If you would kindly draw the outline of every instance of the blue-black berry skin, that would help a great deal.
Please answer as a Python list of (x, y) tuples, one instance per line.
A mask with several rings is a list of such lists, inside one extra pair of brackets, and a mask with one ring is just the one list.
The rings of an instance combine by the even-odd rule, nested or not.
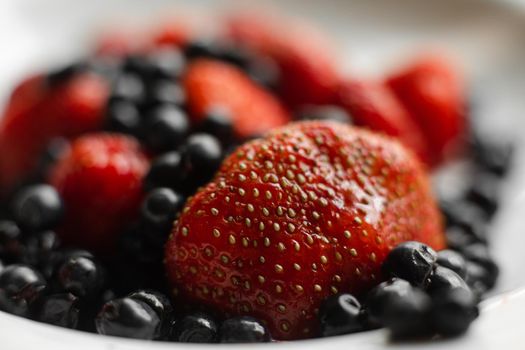
[(161, 321), (155, 311), (147, 304), (141, 301), (126, 297), (128, 298), (115, 299), (105, 303), (95, 320), (96, 329), (99, 334), (108, 335), (131, 338), (151, 340), (159, 338), (160, 327)]
[(105, 272), (101, 265), (92, 258), (79, 256), (68, 258), (59, 268), (57, 274), (58, 282), (62, 289), (79, 297), (86, 298), (91, 298), (97, 295), (104, 286), (106, 277)]
[(29, 316), (32, 305), (44, 292), (46, 288), (46, 281), (40, 273), (27, 265), (13, 264), (4, 268), (0, 275), (0, 310), (20, 316)]
[(111, 131), (129, 134), (133, 135), (137, 135), (138, 133), (141, 121), (141, 117), (140, 112), (136, 105), (132, 102), (127, 100), (114, 100), (109, 103), (106, 114), (106, 122), (107, 128)]
[(128, 295), (129, 298), (146, 303), (153, 309), (159, 318), (161, 323), (159, 327), (160, 335), (162, 338), (168, 335), (170, 325), (172, 320), (174, 316), (174, 310), (172, 305), (168, 297), (162, 293), (154, 290), (139, 290)]
[(144, 141), (148, 148), (155, 152), (164, 152), (176, 149), (179, 145), (183, 143), (189, 131), (190, 126), (186, 114), (178, 107), (170, 105), (162, 105), (149, 112), (145, 119), (142, 132)]
[(252, 317), (243, 316), (245, 317), (236, 317), (225, 320), (221, 325), (219, 333), (220, 333), (220, 343), (252, 343), (269, 342), (271, 339), (269, 332), (262, 322)]
[(176, 321), (172, 330), (171, 339), (173, 341), (189, 343), (216, 343), (219, 339), (219, 329), (217, 323), (214, 318), (206, 314), (198, 312), (186, 316), (181, 319)]
[(223, 154), (221, 144), (216, 138), (211, 135), (202, 133), (198, 133), (189, 137), (186, 143), (183, 147), (182, 156), (182, 160), (186, 177), (186, 184), (191, 188), (196, 188), (204, 184), (210, 180), (218, 169), (222, 160)]
[(80, 310), (78, 304), (78, 298), (70, 293), (65, 293), (63, 294), (55, 294), (43, 297), (40, 305), (37, 319), (42, 322), (66, 328), (76, 329), (77, 328)]
[(470, 290), (470, 289), (466, 283), (457, 273), (450, 269), (446, 267), (440, 266), (436, 266), (436, 267), (432, 274), (429, 278), (427, 290), (431, 294), (435, 294), (443, 290), (459, 289)]
[(319, 317), (321, 333), (322, 337), (339, 335), (352, 333), (360, 331), (363, 329), (362, 321), (362, 307), (358, 300), (353, 296), (349, 294), (338, 294), (330, 297), (324, 301), (319, 310)]
[(168, 188), (156, 188), (148, 193), (143, 203), (141, 211), (143, 217), (146, 222), (160, 228), (168, 227), (169, 229), (173, 224), (173, 222), (178, 212), (181, 210), (184, 203), (184, 198), (179, 194)]
[(441, 266), (448, 268), (452, 270), (459, 275), (463, 280), (466, 276), (466, 262), (464, 258), (461, 254), (456, 251), (448, 249), (438, 251), (438, 255), (436, 263)]
[(227, 109), (215, 107), (207, 111), (206, 115), (199, 128), (200, 131), (214, 136), (220, 141), (222, 145), (229, 145), (235, 138), (234, 130), (233, 125), (229, 111)]
[(396, 247), (389, 253), (382, 266), (384, 274), (390, 277), (397, 277), (408, 281), (414, 285), (422, 287), (426, 284), (427, 280), (431, 273), (438, 254), (431, 248), (426, 245), (419, 242), (410, 241), (402, 243)]
[(444, 336), (456, 336), (465, 333), (468, 329), (471, 323), (478, 317), (479, 313), (476, 296), (468, 290), (462, 289), (444, 289), (433, 295), (432, 319), (433, 327), (436, 332)]
[(0, 223), (0, 258), (5, 260), (3, 261), (7, 263), (14, 262), (18, 260), (24, 249), (22, 242), (22, 233), (19, 227), (15, 222), (8, 220), (2, 220)]
[(175, 151), (171, 151), (166, 153), (165, 153), (154, 159), (148, 172), (144, 180), (144, 186), (147, 191), (160, 187), (167, 187), (173, 189), (179, 189), (183, 187), (182, 179), (185, 175), (183, 169), (180, 152)]
[(51, 229), (58, 224), (63, 215), (64, 210), (62, 201), (57, 191), (50, 185), (41, 184), (35, 185), (22, 189), (14, 198), (12, 211), (16, 221), (20, 227), (33, 231), (38, 231)]

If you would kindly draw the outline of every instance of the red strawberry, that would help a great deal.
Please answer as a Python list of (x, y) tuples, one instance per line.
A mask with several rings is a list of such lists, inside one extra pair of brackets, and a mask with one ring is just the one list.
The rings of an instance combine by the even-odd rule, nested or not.
[(425, 56), (404, 69), (394, 74), (387, 79), (387, 83), (410, 113), (415, 123), (419, 125), (429, 144), (433, 163), (436, 164), (457, 151), (461, 146), (461, 136), (465, 134), (467, 126), (465, 111), (466, 103), (466, 90), (463, 78), (457, 68), (445, 58), (440, 56)]
[(233, 120), (234, 128), (238, 136), (242, 138), (265, 132), (269, 129), (283, 125), (290, 120), (290, 116), (273, 96), (248, 78), (242, 71), (228, 64), (209, 60), (198, 60), (188, 68), (183, 82), (186, 90), (188, 103), (193, 119), (198, 122), (204, 118), (209, 109), (219, 106), (227, 109)]
[(429, 159), (426, 142), (423, 135), (406, 110), (393, 93), (383, 84), (375, 81), (351, 80), (341, 84), (338, 90), (338, 102), (352, 117), (354, 123), (361, 126), (365, 126), (373, 130), (382, 132), (388, 135), (398, 137), (404, 144), (410, 148), (426, 163)]
[(322, 300), (333, 293), (344, 292), (360, 293), (381, 280), (380, 266), (389, 251), (401, 241), (418, 240), (438, 249), (445, 247), (440, 215), (430, 191), (428, 178), (419, 162), (396, 140), (364, 130), (332, 122), (305, 122), (290, 125), (272, 132), (265, 137), (245, 144), (226, 159), (214, 180), (189, 200), (166, 245), (165, 261), (169, 279), (180, 296), (196, 302), (210, 305), (228, 314), (246, 314), (264, 319), (276, 339), (293, 339), (314, 336), (317, 330), (316, 312)]
[(3, 117), (0, 122), (0, 147), (2, 151), (0, 155), (0, 192), (5, 193), (9, 191), (30, 172), (34, 170), (40, 156), (51, 139), (59, 136), (70, 137), (86, 132), (99, 129), (102, 125), (104, 109), (109, 91), (107, 84), (101, 77), (85, 72), (55, 86), (49, 86), (42, 76), (35, 76), (23, 82), (14, 92), (8, 104)]
[(64, 201), (66, 213), (65, 222), (58, 228), (57, 232), (66, 244), (72, 244), (99, 252), (107, 252), (111, 250), (123, 228), (136, 216), (142, 196), (142, 180), (148, 169), (148, 160), (142, 152), (138, 143), (131, 137), (101, 133), (85, 135), (77, 139), (72, 143), (70, 151), (62, 156), (51, 170), (50, 177), (50, 183), (57, 188)]
[(332, 104), (334, 97), (334, 87), (338, 81), (338, 77), (335, 60), (336, 56), (325, 38), (316, 31), (303, 23), (299, 23), (288, 20), (277, 21), (273, 18), (257, 15), (249, 15), (243, 14), (231, 18), (227, 24), (230, 38), (239, 43), (273, 59), (280, 69), (280, 82), (279, 91), (284, 101), (293, 107), (309, 104)]

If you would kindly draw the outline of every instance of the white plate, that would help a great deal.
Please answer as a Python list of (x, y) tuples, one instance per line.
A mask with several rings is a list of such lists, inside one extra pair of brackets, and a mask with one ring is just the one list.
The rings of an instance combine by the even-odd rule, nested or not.
[[(502, 346), (519, 349), (525, 339), (521, 318), (525, 311), (525, 292), (519, 290), (525, 287), (524, 221), (522, 212), (525, 207), (525, 154), (522, 134), (525, 129), (525, 99), (523, 95), (525, 87), (525, 8), (520, 1), (444, 0), (439, 1), (397, 0), (351, 1), (341, 0), (308, 1), (302, 0), (264, 1), (266, 7), (270, 2), (284, 11), (311, 19), (331, 35), (341, 48), (343, 66), (349, 72), (374, 75), (424, 49), (437, 46), (446, 49), (462, 62), (471, 81), (478, 108), (478, 117), (490, 137), (514, 137), (518, 143), (515, 168), (505, 186), (502, 207), (492, 227), (493, 249), (503, 271), (494, 298), (484, 304), (484, 313), (466, 337), (451, 341), (419, 344), (389, 344), (383, 330), (328, 339), (276, 344), (282, 348), (313, 349), (317, 347), (375, 349), (394, 347), (486, 349)], [(4, 99), (14, 83), (30, 70), (63, 61), (80, 54), (88, 37), (102, 24), (110, 23), (115, 18), (132, 18), (136, 20), (150, 20), (169, 9), (186, 8), (223, 11), (227, 7), (246, 6), (247, 1), (224, 1), (194, 0), (190, 1), (94, 0), (83, 2), (64, 0), (0, 0), (0, 99)], [(0, 313), (0, 348), (4, 350), (27, 349), (54, 350), (70, 348), (98, 350), (183, 348), (187, 345), (148, 343), (90, 335), (56, 328)]]

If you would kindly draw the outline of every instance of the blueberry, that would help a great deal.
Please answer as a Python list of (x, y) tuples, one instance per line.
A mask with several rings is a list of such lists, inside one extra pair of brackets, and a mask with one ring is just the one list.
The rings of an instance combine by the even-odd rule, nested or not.
[(363, 329), (361, 322), (361, 313), (362, 309), (358, 300), (353, 296), (349, 294), (338, 294), (330, 297), (324, 301), (319, 311), (319, 319), (321, 327), (321, 334), (323, 337), (347, 334), (357, 332)]
[(114, 83), (110, 98), (110, 102), (117, 100), (122, 100), (137, 104), (142, 102), (145, 98), (145, 86), (143, 81), (137, 74), (126, 73), (119, 76)]
[(116, 299), (110, 301), (104, 304), (101, 310), (95, 320), (96, 329), (99, 334), (140, 339), (144, 339), (151, 340), (155, 339), (159, 336), (160, 326), (160, 319), (153, 309), (147, 303), (127, 297), (126, 298)]
[(490, 289), (493, 288), (497, 280), (497, 274), (491, 274), (486, 268), (479, 264), (475, 262), (471, 261), (467, 261), (466, 270), (467, 271), (465, 281), (475, 293), (479, 296), (481, 296)]
[(345, 110), (340, 107), (333, 105), (314, 105), (310, 106), (306, 106), (299, 112), (298, 117), (299, 120), (316, 120), (331, 121), (335, 121), (348, 124), (352, 124), (352, 118)]
[(486, 241), (485, 234), (486, 236), (485, 230), (480, 227), (475, 229), (471, 228), (467, 228), (460, 226), (453, 226), (448, 228), (445, 233), (448, 247), (455, 250), (460, 250), (469, 245), (476, 243), (482, 243)]
[(140, 113), (136, 105), (128, 100), (113, 100), (108, 104), (106, 119), (107, 129), (111, 131), (136, 135), (140, 126), (141, 118)]
[(435, 270), (434, 270), (429, 279), (427, 290), (430, 294), (434, 294), (444, 289), (462, 289), (471, 290), (465, 282), (457, 273), (450, 269), (442, 266), (436, 266)]
[(220, 108), (216, 107), (208, 110), (204, 119), (200, 126), (199, 130), (204, 133), (206, 133), (214, 136), (224, 145), (229, 145), (235, 138), (233, 125), (232, 121), (231, 116), (228, 110), (224, 108)]
[(211, 135), (198, 133), (189, 137), (183, 148), (182, 155), (182, 160), (189, 184), (191, 188), (195, 188), (209, 181), (213, 176), (219, 167), (222, 159), (222, 148), (218, 140)]
[(175, 322), (173, 329), (172, 328), (171, 340), (174, 341), (189, 343), (214, 343), (218, 341), (218, 327), (216, 321), (210, 316), (203, 313), (195, 313), (186, 316)]
[(223, 50), (217, 42), (205, 39), (199, 39), (188, 42), (184, 48), (184, 54), (188, 60), (192, 60), (198, 58), (208, 58), (221, 59), (223, 54)]
[(58, 253), (57, 251), (60, 245), (58, 237), (54, 231), (45, 231), (30, 235), (24, 238), (24, 253), (21, 259), (23, 262), (39, 269), (46, 279), (52, 276), (54, 268), (54, 259)]
[(186, 102), (186, 93), (182, 86), (172, 81), (168, 80), (158, 80), (150, 84), (147, 95), (147, 99), (145, 103), (147, 108), (152, 108), (156, 107), (160, 105), (172, 105), (180, 107), (184, 106)]
[(402, 243), (396, 247), (389, 253), (384, 262), (382, 267), (385, 274), (390, 277), (396, 277), (404, 279), (417, 286), (424, 286), (431, 272), (437, 257), (437, 253), (431, 248), (419, 242), (411, 241)]
[(182, 54), (177, 50), (173, 48), (163, 47), (165, 48), (158, 49), (152, 52), (148, 57), (148, 61), (152, 69), (152, 79), (174, 79), (179, 78), (182, 74), (185, 68), (185, 60)]
[(444, 200), (440, 201), (440, 208), (445, 218), (446, 227), (459, 226), (472, 231), (477, 229), (481, 225), (483, 227), (488, 218), (483, 210), (473, 203), (464, 199), (458, 199), (454, 200)]
[(479, 313), (477, 305), (477, 300), (473, 293), (469, 290), (461, 289), (444, 289), (433, 296), (432, 314), (432, 320), (435, 331), (444, 336), (454, 336), (462, 334), (467, 331), (472, 321), (478, 317)]
[(0, 275), (0, 309), (10, 313), (22, 316), (29, 316), (30, 309), (33, 303), (43, 294), (46, 287), (46, 282), (39, 272), (32, 268), (26, 265), (14, 264), (6, 267)]
[(275, 61), (269, 58), (258, 57), (252, 60), (248, 65), (246, 69), (247, 73), (253, 81), (264, 87), (269, 90), (273, 91), (277, 89), (279, 84), (281, 71)]
[(380, 284), (370, 291), (367, 298), (367, 312), (372, 320), (390, 329), (393, 337), (407, 337), (424, 335), (430, 330), (429, 319), (429, 314), (431, 306), (431, 300), (429, 296), (421, 290), (404, 280), (395, 278)]
[(42, 322), (62, 327), (74, 329), (78, 327), (79, 315), (78, 298), (70, 293), (63, 294), (55, 294), (43, 297), (39, 309), (37, 319)]
[(492, 140), (482, 140), (478, 135), (474, 140), (473, 144), (474, 152), (474, 160), (480, 167), (498, 176), (505, 176), (511, 167), (515, 148), (513, 144), (502, 140), (498, 141)]
[(466, 262), (462, 255), (454, 250), (446, 249), (447, 250), (442, 250), (438, 252), (437, 263), (439, 265), (450, 269), (457, 273), (461, 278), (465, 278), (466, 274)]
[(58, 85), (68, 81), (79, 73), (84, 72), (88, 68), (86, 62), (75, 62), (59, 68), (49, 72), (45, 78), (46, 82), (49, 87), (54, 87)]
[(166, 336), (168, 333), (170, 325), (174, 315), (173, 312), (173, 307), (168, 297), (160, 292), (152, 290), (139, 290), (128, 295), (129, 298), (146, 303), (155, 311), (161, 322), (160, 329), (160, 333), (162, 337)]
[(147, 56), (139, 54), (132, 54), (125, 57), (122, 64), (123, 72), (131, 74), (140, 77), (144, 77), (151, 73), (151, 65), (149, 60)]
[(64, 290), (73, 294), (79, 297), (91, 298), (97, 295), (105, 285), (105, 272), (100, 264), (99, 264), (91, 258), (79, 256), (69, 258), (58, 268), (57, 275), (58, 283)]
[(0, 258), (0, 274), (1, 274), (5, 267), (5, 266), (2, 260)]
[(152, 110), (146, 117), (143, 133), (144, 141), (149, 148), (156, 152), (163, 152), (173, 150), (183, 142), (189, 131), (189, 124), (187, 116), (182, 110), (175, 106), (169, 105), (163, 105)]
[(69, 141), (64, 138), (59, 137), (51, 140), (43, 154), (40, 156), (37, 167), (37, 180), (40, 181), (46, 177), (49, 170), (52, 165), (68, 150), (69, 146)]
[(22, 253), (23, 249), (23, 245), (21, 241), (22, 234), (20, 229), (16, 223), (8, 220), (0, 221), (0, 258), (4, 259), (5, 262), (15, 262), (19, 258)]
[(144, 186), (146, 190), (151, 190), (158, 187), (168, 187), (174, 189), (182, 187), (183, 170), (180, 152), (172, 151), (161, 155), (153, 160), (151, 164), (150, 169), (145, 177)]
[(270, 335), (266, 327), (258, 320), (252, 317), (243, 316), (245, 317), (236, 317), (225, 320), (221, 325), (219, 330), (221, 343), (249, 343), (270, 342)]
[(181, 210), (184, 203), (184, 198), (179, 194), (168, 188), (156, 188), (147, 194), (142, 206), (142, 216), (147, 222), (152, 224), (155, 226), (163, 228), (165, 227), (170, 228), (178, 212)]
[(57, 191), (51, 185), (40, 184), (27, 187), (18, 192), (14, 198), (12, 211), (16, 221), (20, 226), (29, 230), (36, 231), (51, 229), (58, 224), (63, 214), (63, 203)]
[(467, 246), (462, 249), (462, 252), (465, 258), (470, 262), (476, 263), (480, 265), (485, 269), (487, 273), (487, 277), (485, 280), (489, 289), (493, 287), (499, 275), (499, 268), (493, 259), (489, 251), (487, 246), (481, 243), (476, 243)]
[(498, 209), (499, 203), (499, 195), (500, 191), (498, 179), (494, 175), (486, 174), (482, 175), (478, 174), (472, 186), (467, 190), (466, 199), (470, 201), (479, 207), (486, 214), (488, 218), (492, 218)]

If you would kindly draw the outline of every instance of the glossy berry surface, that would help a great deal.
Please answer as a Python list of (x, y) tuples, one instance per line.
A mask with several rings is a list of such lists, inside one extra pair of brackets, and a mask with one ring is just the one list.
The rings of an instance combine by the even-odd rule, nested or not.
[(102, 267), (96, 262), (94, 260), (87, 257), (78, 256), (67, 259), (59, 268), (57, 273), (60, 286), (66, 291), (71, 293), (79, 297), (93, 297), (101, 290), (104, 285), (106, 277)]
[(222, 148), (219, 141), (211, 135), (198, 133), (189, 137), (183, 148), (181, 156), (186, 177), (187, 183), (191, 184), (195, 187), (202, 185), (211, 179), (220, 166), (223, 154), (222, 153)]
[(409, 241), (400, 244), (391, 251), (386, 258), (383, 265), (383, 270), (387, 276), (401, 278), (408, 281), (416, 286), (424, 286), (428, 277), (431, 273), (437, 258), (437, 253), (433, 249), (426, 245), (419, 242)]
[(172, 151), (163, 154), (153, 160), (151, 166), (144, 179), (144, 186), (146, 190), (151, 190), (158, 187), (166, 187), (174, 189), (179, 189), (183, 188), (182, 180), (184, 176), (180, 153), (176, 151)]
[(30, 309), (32, 305), (42, 294), (46, 287), (46, 282), (39, 272), (28, 266), (24, 265), (14, 264), (4, 268), (0, 275), (0, 309), (10, 313), (22, 316), (29, 316)]
[(208, 315), (201, 313), (195, 313), (186, 316), (175, 322), (174, 327), (172, 330), (171, 340), (186, 343), (213, 343), (218, 341), (218, 333), (219, 329), (215, 320)]
[(177, 213), (181, 210), (184, 203), (184, 198), (179, 194), (168, 188), (157, 188), (148, 193), (144, 200), (141, 211), (143, 219), (155, 226), (163, 228), (167, 227), (169, 229), (173, 222)]
[(477, 305), (477, 300), (472, 292), (462, 289), (445, 289), (433, 296), (432, 320), (435, 330), (439, 333), (446, 336), (456, 336), (467, 331), (472, 321), (478, 317), (479, 311)]
[(96, 317), (95, 321), (97, 332), (100, 334), (140, 339), (146, 339), (150, 340), (154, 339), (158, 336), (160, 324), (159, 316), (156, 313), (147, 303), (130, 298), (123, 298), (109, 301), (104, 305), (99, 313)]
[(319, 312), (319, 319), (321, 326), (321, 334), (323, 337), (347, 334), (357, 332), (363, 329), (363, 326), (361, 320), (362, 307), (358, 300), (353, 296), (349, 294), (341, 294), (339, 295), (331, 296), (324, 301)]
[(270, 342), (270, 336), (266, 327), (257, 319), (250, 317), (235, 317), (223, 321), (219, 329), (221, 343), (249, 343)]
[(79, 311), (78, 298), (70, 293), (66, 293), (64, 294), (55, 294), (44, 297), (40, 305), (37, 319), (42, 322), (62, 327), (74, 329), (77, 328), (79, 317)]
[(430, 294), (434, 294), (442, 290), (446, 290), (459, 289), (469, 290), (469, 288), (463, 279), (456, 273), (450, 269), (442, 266), (436, 266), (436, 267), (432, 274), (428, 280), (428, 286), (427, 290)]
[(465, 278), (466, 274), (466, 262), (462, 255), (454, 250), (446, 249), (447, 250), (442, 250), (437, 253), (437, 258), (436, 263), (439, 265), (450, 269), (457, 273), (461, 278)]
[(142, 131), (144, 140), (147, 145), (152, 151), (159, 152), (163, 152), (175, 149), (179, 145), (184, 141), (185, 137), (189, 130), (189, 124), (186, 116), (182, 110), (174, 106), (165, 105), (156, 108), (148, 115), (146, 117), (145, 125)]

